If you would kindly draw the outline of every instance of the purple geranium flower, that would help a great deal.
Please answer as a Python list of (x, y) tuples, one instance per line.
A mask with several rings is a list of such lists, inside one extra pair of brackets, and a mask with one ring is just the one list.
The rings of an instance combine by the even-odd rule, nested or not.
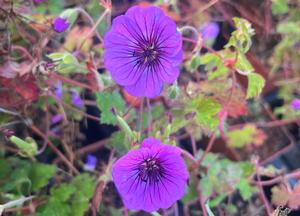
[(51, 122), (53, 124), (54, 124), (58, 123), (63, 120), (63, 116), (61, 114), (57, 114), (53, 116), (52, 115)]
[(213, 22), (209, 22), (205, 24), (201, 29), (202, 38), (205, 40), (215, 40), (219, 33), (220, 29), (219, 25), (217, 24), (219, 23)]
[(113, 180), (121, 196), (126, 207), (135, 210), (143, 210), (149, 212), (155, 211), (161, 208), (169, 208), (172, 204), (178, 200), (184, 195), (187, 183), (188, 175), (187, 169), (179, 148), (168, 145), (161, 144), (160, 141), (154, 138), (146, 138), (139, 149), (130, 151), (129, 153), (119, 159), (114, 165), (112, 171)]
[(82, 105), (84, 105), (82, 100), (81, 99), (79, 94), (76, 90), (72, 90), (71, 98), (72, 102), (75, 106), (80, 108), (84, 106)]
[(94, 156), (90, 154), (88, 156), (87, 154), (86, 162), (84, 166), (84, 170), (89, 171), (94, 171), (96, 167), (97, 163), (97, 158)]
[(150, 98), (157, 96), (161, 93), (164, 83), (172, 84), (178, 78), (179, 74), (179, 65), (182, 60), (182, 39), (181, 34), (177, 31), (175, 22), (170, 18), (165, 15), (161, 9), (153, 6), (147, 7), (133, 6), (125, 14), (114, 19), (111, 29), (105, 34), (104, 43), (105, 52), (104, 55), (104, 64), (111, 74), (112, 78), (119, 84), (125, 87), (128, 93), (134, 96), (145, 96)]
[(291, 103), (291, 108), (295, 110), (300, 110), (300, 99), (294, 99)]
[(55, 31), (59, 33), (63, 32), (67, 30), (69, 26), (69, 23), (67, 19), (61, 17), (57, 17), (54, 21), (53, 27)]
[(54, 92), (55, 96), (59, 99), (62, 99), (63, 97), (63, 93), (62, 82), (60, 81), (58, 81), (55, 86), (55, 88)]

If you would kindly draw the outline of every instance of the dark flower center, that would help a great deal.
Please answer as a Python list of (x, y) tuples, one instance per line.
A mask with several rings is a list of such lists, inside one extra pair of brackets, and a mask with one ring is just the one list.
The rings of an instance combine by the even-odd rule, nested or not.
[(152, 43), (153, 44), (148, 44), (139, 49), (138, 49), (134, 51), (133, 56), (137, 57), (137, 61), (139, 64), (143, 64), (147, 66), (152, 65), (150, 64), (154, 63), (158, 56), (158, 53), (156, 48), (154, 44)]
[(141, 162), (138, 168), (138, 174), (140, 178), (142, 181), (151, 183), (158, 182), (161, 177), (162, 177), (163, 171), (162, 167), (161, 167), (156, 158), (150, 157)]

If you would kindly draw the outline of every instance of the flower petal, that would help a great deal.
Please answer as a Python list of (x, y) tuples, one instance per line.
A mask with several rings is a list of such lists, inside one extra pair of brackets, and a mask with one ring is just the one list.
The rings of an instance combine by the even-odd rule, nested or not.
[(161, 145), (162, 145), (158, 139), (154, 138), (150, 137), (152, 138), (148, 138), (144, 139), (141, 145), (141, 148), (151, 148), (155, 146), (156, 147), (160, 146)]
[(139, 97), (144, 96), (151, 98), (158, 96), (161, 92), (163, 88), (163, 83), (156, 72), (150, 68), (145, 68), (145, 70), (142, 74), (137, 82), (133, 85), (129, 86), (125, 86), (126, 91), (133, 96)]

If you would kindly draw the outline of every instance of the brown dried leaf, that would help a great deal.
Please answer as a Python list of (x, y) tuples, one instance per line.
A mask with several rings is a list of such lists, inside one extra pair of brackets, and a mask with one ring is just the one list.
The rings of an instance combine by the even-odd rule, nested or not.
[(277, 186), (273, 187), (271, 191), (272, 191), (272, 203), (278, 206), (285, 206), (288, 202), (290, 197), (289, 194), (288, 190), (287, 190), (286, 186), (282, 185)]

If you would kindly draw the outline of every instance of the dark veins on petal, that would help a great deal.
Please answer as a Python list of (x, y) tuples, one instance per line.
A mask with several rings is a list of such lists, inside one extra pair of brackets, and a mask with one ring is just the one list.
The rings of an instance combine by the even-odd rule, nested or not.
[[(154, 70), (157, 67), (161, 66), (161, 59), (164, 59), (165, 50), (164, 52), (163, 48), (163, 44), (166, 39), (165, 38), (162, 42), (161, 38), (166, 26), (159, 28), (154, 19), (154, 21), (150, 27), (151, 30), (147, 29), (147, 24), (144, 18), (144, 23), (146, 30), (146, 36), (138, 24), (135, 27), (131, 26), (126, 26), (132, 24), (123, 25), (124, 28), (126, 28), (133, 39), (133, 45), (130, 50), (130, 55), (135, 58), (135, 66), (139, 68), (144, 68), (148, 67), (150, 70)], [(135, 20), (136, 24), (138, 22)]]

